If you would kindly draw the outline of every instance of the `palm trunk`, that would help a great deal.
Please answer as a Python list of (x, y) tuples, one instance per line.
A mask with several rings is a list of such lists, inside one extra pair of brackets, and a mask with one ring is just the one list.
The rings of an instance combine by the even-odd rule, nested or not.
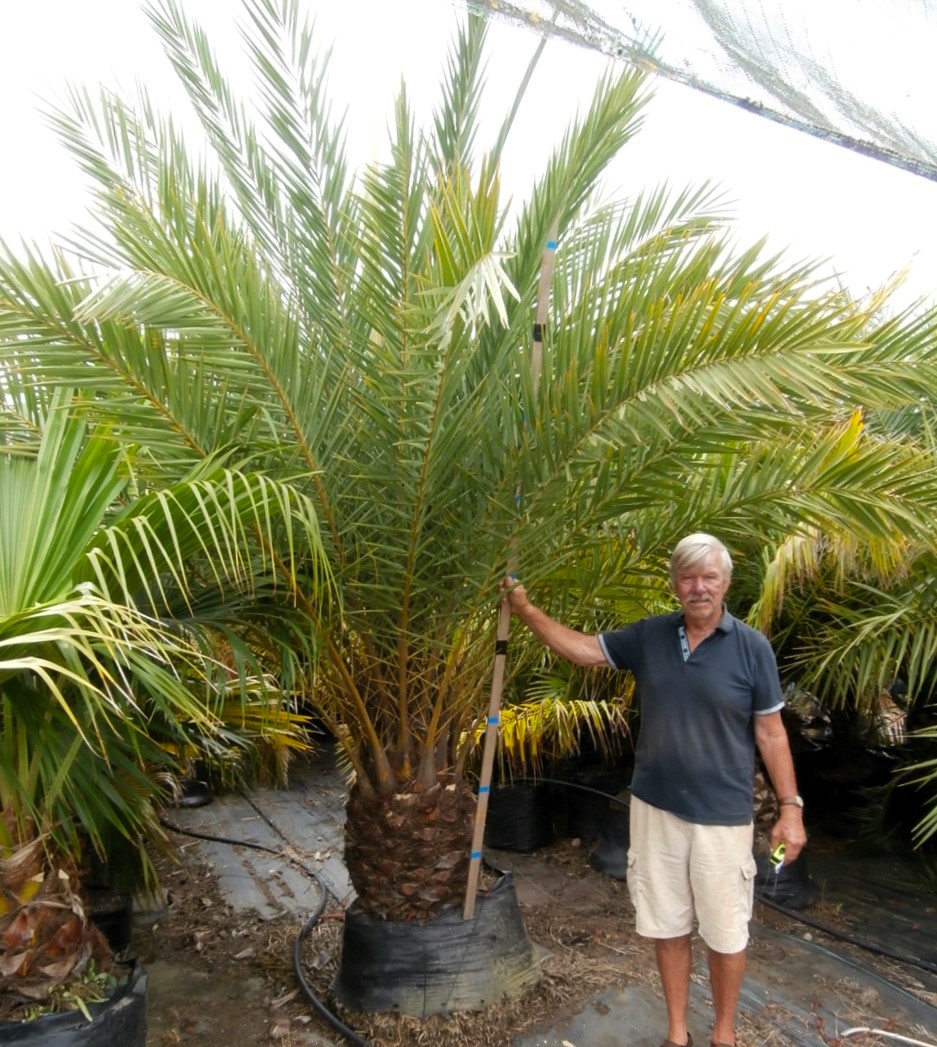
[(42, 1005), (52, 997), (60, 986), (72, 982), (92, 966), (97, 973), (106, 970), (112, 954), (106, 938), (88, 919), (78, 891), (78, 879), (73, 869), (53, 865), (46, 858), (41, 842), (35, 839), (2, 856), (0, 863), (0, 1020), (16, 1020), (27, 1009)]
[(470, 785), (446, 772), (430, 790), (416, 791), (413, 781), (389, 795), (366, 794), (356, 785), (352, 788), (346, 808), (345, 861), (362, 910), (386, 920), (426, 922), (448, 905), (461, 905), (467, 882), (475, 801)]

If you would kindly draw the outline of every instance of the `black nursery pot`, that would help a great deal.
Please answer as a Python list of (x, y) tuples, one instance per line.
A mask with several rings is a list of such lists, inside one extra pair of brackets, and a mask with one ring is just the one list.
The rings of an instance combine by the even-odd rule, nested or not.
[(630, 770), (602, 767), (577, 768), (571, 772), (564, 782), (555, 782), (553, 810), (557, 836), (590, 840), (598, 839), (603, 836), (614, 813), (621, 811), (622, 805), (616, 798), (630, 782)]
[(498, 1001), (519, 996), (540, 982), (539, 960), (523, 925), (512, 878), (504, 875), (490, 892), (478, 896), (474, 918), (464, 921), (461, 909), (448, 908), (425, 924), (378, 919), (360, 911), (354, 902), (345, 916), (341, 962), (333, 989), (336, 999), (343, 1006), (356, 1011), (400, 1013), (419, 1017), (465, 1010), (481, 1010)]
[(796, 861), (785, 864), (776, 872), (767, 855), (759, 853), (756, 857), (757, 871), (754, 888), (756, 897), (763, 901), (792, 910), (801, 910), (809, 907), (816, 902), (818, 894), (810, 875), (807, 854), (801, 854)]
[(27, 1045), (31, 1047), (146, 1047), (147, 1035), (147, 981), (145, 969), (140, 965), (135, 964), (126, 983), (106, 1002), (88, 1006), (92, 1017), (90, 1022), (78, 1011), (47, 1015), (34, 1020), (23, 1022), (0, 1022), (0, 1045)]
[(552, 843), (554, 838), (549, 788), (542, 783), (530, 784), (503, 785), (492, 788), (489, 796), (484, 841), (485, 845), (490, 848), (528, 853)]
[(630, 843), (630, 809), (626, 806), (621, 806), (610, 814), (603, 830), (598, 844), (590, 856), (590, 863), (593, 869), (611, 877), (623, 881), (627, 879), (627, 862)]

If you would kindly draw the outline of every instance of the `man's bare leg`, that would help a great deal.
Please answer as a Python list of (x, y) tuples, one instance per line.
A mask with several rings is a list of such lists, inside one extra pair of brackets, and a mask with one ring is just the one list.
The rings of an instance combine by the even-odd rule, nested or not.
[(668, 1015), (668, 1028), (667, 1039), (674, 1043), (683, 1045), (688, 1042), (687, 1018), (691, 965), (691, 937), (687, 935), (681, 937), (655, 940), (655, 951), (658, 968), (662, 980), (665, 1001)]
[(719, 953), (710, 949), (708, 953), (711, 985), (715, 1015), (712, 1042), (716, 1044), (735, 1045), (735, 1024), (738, 1002), (746, 965), (746, 951), (731, 954)]

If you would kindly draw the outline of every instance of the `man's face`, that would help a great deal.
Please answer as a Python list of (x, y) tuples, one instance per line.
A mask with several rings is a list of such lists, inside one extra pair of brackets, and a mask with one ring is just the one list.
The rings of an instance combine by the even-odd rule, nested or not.
[(674, 581), (674, 589), (685, 614), (687, 623), (691, 625), (713, 627), (721, 620), (723, 600), (731, 580), (724, 575), (719, 554), (713, 552), (703, 565), (683, 567), (676, 575)]

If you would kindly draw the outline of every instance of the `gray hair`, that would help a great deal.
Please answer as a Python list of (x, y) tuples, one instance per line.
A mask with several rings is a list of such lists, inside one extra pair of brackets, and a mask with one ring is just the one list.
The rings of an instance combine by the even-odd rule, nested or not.
[(718, 539), (706, 533), (696, 532), (683, 538), (673, 550), (670, 561), (671, 582), (675, 582), (680, 571), (688, 567), (699, 568), (715, 553), (719, 555), (722, 570), (725, 577), (731, 579), (733, 568), (732, 559), (726, 546)]

